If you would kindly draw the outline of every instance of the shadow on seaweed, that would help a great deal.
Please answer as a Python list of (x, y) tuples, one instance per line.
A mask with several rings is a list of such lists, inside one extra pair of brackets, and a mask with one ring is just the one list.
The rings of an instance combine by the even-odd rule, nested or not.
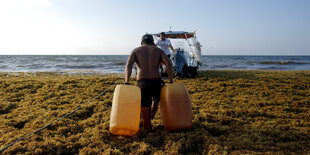
[(9, 104), (0, 104), (0, 115), (3, 114), (7, 114), (11, 112), (13, 110), (17, 108), (17, 104), (11, 103)]

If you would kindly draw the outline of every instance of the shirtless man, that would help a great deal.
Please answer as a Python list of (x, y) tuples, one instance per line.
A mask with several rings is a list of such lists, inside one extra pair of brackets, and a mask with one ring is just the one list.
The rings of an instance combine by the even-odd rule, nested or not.
[[(143, 128), (146, 130), (151, 130), (151, 118), (154, 118), (157, 109), (160, 96), (160, 91), (162, 86), (164, 86), (164, 81), (161, 80), (159, 70), (159, 66), (162, 61), (167, 67), (167, 71), (169, 79), (169, 83), (173, 83), (172, 66), (166, 54), (159, 48), (154, 44), (154, 40), (152, 35), (147, 34), (142, 37), (141, 46), (134, 49), (131, 53), (127, 61), (125, 73), (125, 84), (129, 84), (133, 64), (136, 63), (137, 69), (137, 81), (138, 81), (137, 85), (141, 90), (141, 109), (143, 120)], [(152, 105), (152, 99), (155, 100)]]

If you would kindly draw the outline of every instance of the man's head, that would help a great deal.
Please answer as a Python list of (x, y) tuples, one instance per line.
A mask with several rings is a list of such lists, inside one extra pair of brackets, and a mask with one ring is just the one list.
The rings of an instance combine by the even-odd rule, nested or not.
[(142, 39), (141, 44), (144, 45), (142, 44), (154, 45), (154, 41), (153, 36), (149, 34), (146, 34), (142, 36)]
[(161, 40), (165, 40), (165, 33), (163, 32), (160, 33), (160, 38)]

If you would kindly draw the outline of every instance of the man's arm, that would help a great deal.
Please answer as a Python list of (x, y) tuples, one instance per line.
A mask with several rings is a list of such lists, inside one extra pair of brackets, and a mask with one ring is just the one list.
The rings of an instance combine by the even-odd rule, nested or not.
[(170, 43), (169, 47), (174, 53), (175, 51), (172, 45)]
[(171, 51), (175, 52), (175, 51), (172, 45), (170, 40), (167, 40), (168, 45), (171, 50)]
[(173, 76), (172, 65), (170, 61), (169, 60), (169, 59), (166, 54), (162, 51), (161, 52), (161, 60), (165, 65), (167, 68), (166, 70), (168, 75), (169, 81), (169, 82), (173, 83)]
[(132, 72), (132, 67), (135, 61), (136, 56), (134, 52), (131, 52), (130, 56), (128, 58), (125, 71), (125, 83), (129, 83), (131, 74)]

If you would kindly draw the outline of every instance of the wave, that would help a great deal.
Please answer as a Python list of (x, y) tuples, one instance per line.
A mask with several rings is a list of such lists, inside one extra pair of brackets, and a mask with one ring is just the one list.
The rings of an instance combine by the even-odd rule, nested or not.
[(287, 68), (279, 67), (262, 67), (264, 68), (259, 68), (257, 69), (266, 70), (284, 70)]
[(234, 65), (215, 65), (215, 67), (223, 68), (232, 67)]
[(7, 65), (1, 65), (0, 67), (1, 69), (10, 67)]
[(254, 64), (252, 63), (267, 64), (267, 65), (270, 64), (284, 65), (297, 64), (301, 65), (304, 64), (310, 64), (310, 63), (305, 62), (301, 62), (287, 61), (250, 61), (247, 63)]
[(115, 61), (113, 62), (112, 63), (112, 64), (119, 65), (125, 65), (127, 63), (124, 61)]
[(56, 65), (55, 67), (67, 69), (87, 69), (92, 68), (96, 68), (99, 66), (89, 65)]

